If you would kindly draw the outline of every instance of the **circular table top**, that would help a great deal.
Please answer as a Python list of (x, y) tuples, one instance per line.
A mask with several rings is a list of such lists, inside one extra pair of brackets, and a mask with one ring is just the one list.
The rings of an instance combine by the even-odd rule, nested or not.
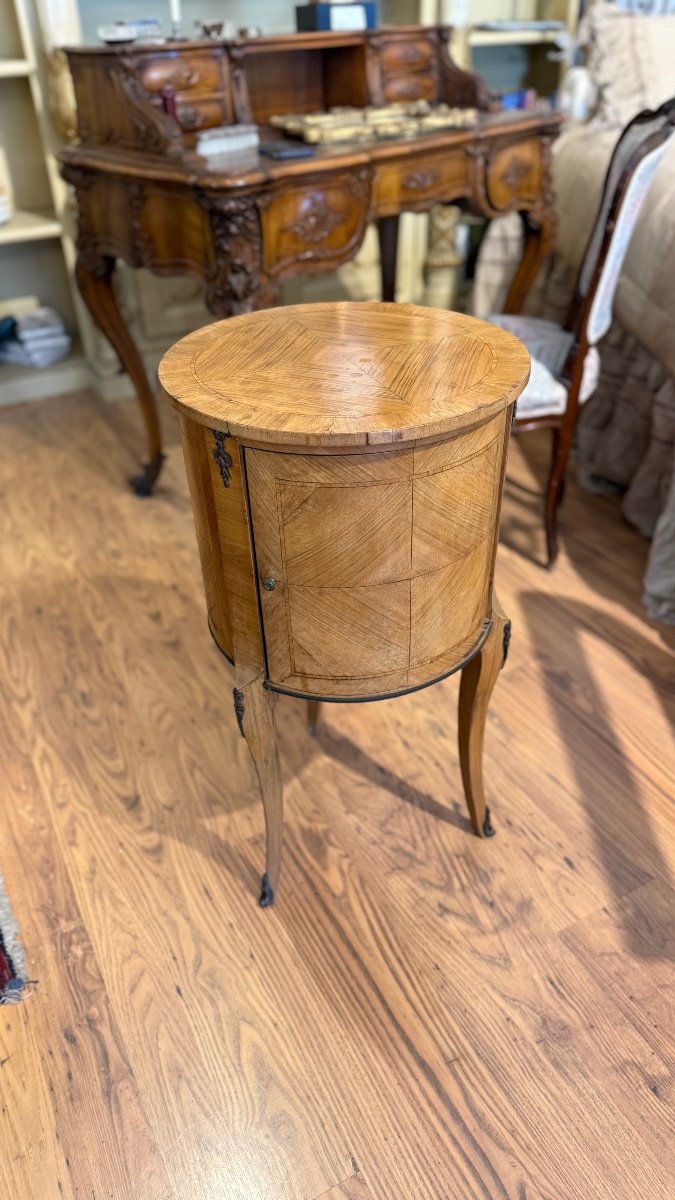
[(198, 422), (240, 438), (283, 445), (346, 446), (411, 441), (461, 430), (497, 414), (518, 397), (529, 379), (530, 358), (523, 344), (511, 334), (486, 322), (448, 311), (394, 303), (339, 302), (290, 306), (264, 310), (214, 323), (183, 338), (164, 355), (159, 372), (160, 380), (174, 406)]

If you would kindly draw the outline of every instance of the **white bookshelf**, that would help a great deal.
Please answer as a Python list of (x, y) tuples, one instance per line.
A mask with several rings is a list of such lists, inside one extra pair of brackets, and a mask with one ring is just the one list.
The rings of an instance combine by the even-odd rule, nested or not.
[(28, 76), (33, 69), (30, 62), (26, 59), (18, 58), (0, 58), (0, 79), (16, 78)]
[(475, 48), (486, 47), (543, 45), (544, 44), (554, 44), (559, 36), (560, 31), (514, 30), (489, 30), (470, 28), (468, 36), (469, 45)]
[(32, 211), (16, 210), (10, 221), (0, 225), (0, 246), (61, 237), (62, 233), (62, 225), (55, 215), (46, 211)]
[(15, 211), (10, 221), (0, 225), (0, 304), (29, 292), (61, 314), (73, 339), (73, 349), (67, 359), (44, 369), (0, 364), (0, 405), (42, 397), (85, 385), (90, 376), (80, 348), (79, 315), (72, 274), (72, 243), (65, 235), (63, 221), (68, 192), (60, 177), (55, 156), (57, 140), (50, 121), (45, 94), (44, 55), (35, 51), (40, 29), (35, 0), (0, 0), (0, 143), (6, 155), (14, 193)]
[[(438, 0), (438, 19), (454, 26), (452, 53), (459, 64), (473, 68), (494, 90), (505, 92), (531, 87), (545, 95), (558, 89), (566, 65), (558, 55), (557, 41), (562, 33), (574, 36), (577, 26), (580, 0)], [(534, 29), (526, 26), (533, 21), (553, 21), (561, 23), (557, 29)], [(482, 23), (499, 22), (523, 22), (519, 28), (482, 28)]]

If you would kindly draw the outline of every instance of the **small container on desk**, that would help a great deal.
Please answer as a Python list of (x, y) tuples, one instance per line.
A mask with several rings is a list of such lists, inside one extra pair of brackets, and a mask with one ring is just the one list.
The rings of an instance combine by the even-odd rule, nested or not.
[(315, 3), (296, 7), (296, 24), (298, 32), (330, 31), (341, 32), (360, 31), (377, 27), (377, 4), (372, 0), (365, 0), (360, 3)]

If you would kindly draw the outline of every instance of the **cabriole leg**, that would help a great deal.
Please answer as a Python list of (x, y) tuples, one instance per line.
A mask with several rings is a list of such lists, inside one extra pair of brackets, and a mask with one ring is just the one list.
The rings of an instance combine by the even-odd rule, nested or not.
[(122, 368), (129, 376), (135, 389), (146, 430), (148, 450), (148, 459), (141, 472), (130, 480), (133, 490), (140, 496), (149, 496), (159, 475), (164, 457), (162, 449), (158, 412), (154, 394), (148, 380), (143, 362), (118, 305), (113, 286), (113, 278), (116, 260), (113, 256), (102, 255), (96, 258), (80, 256), (76, 263), (75, 273), (78, 287), (95, 323), (108, 340), (117, 354)]
[(260, 906), (265, 907), (273, 905), (277, 892), (281, 860), (283, 821), (283, 804), (282, 779), (273, 714), (273, 698), (263, 687), (261, 678), (257, 678), (243, 687), (234, 689), (234, 705), (240, 731), (245, 738), (256, 769), (264, 808), (266, 831), (266, 868), (261, 882)]
[(466, 800), (473, 829), (479, 837), (490, 837), (495, 832), (490, 819), (490, 812), (485, 803), (483, 779), (483, 747), (486, 718), (491, 695), (498, 675), (506, 659), (510, 635), (511, 625), (495, 598), (493, 606), (493, 627), (481, 651), (462, 670), (460, 688), (458, 734), (460, 763)]

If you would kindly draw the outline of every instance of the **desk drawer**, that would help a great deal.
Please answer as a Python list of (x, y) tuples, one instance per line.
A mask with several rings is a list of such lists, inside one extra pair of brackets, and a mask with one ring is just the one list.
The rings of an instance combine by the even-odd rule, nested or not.
[(261, 207), (265, 271), (279, 279), (292, 272), (293, 264), (306, 261), (308, 270), (321, 270), (348, 260), (363, 239), (370, 206), (370, 180), (367, 175), (347, 175), (294, 187), (277, 194)]
[(519, 201), (533, 202), (541, 192), (543, 172), (542, 155), (542, 145), (538, 139), (534, 139), (496, 148), (488, 157), (484, 167), (485, 174), (484, 187), (490, 205), (497, 211), (507, 211), (517, 205)]
[(190, 97), (187, 101), (178, 100), (176, 107), (176, 119), (183, 130), (187, 132), (196, 132), (209, 128), (216, 128), (224, 124), (228, 118), (224, 108), (224, 102), (222, 98), (215, 98), (207, 100), (194, 100)]
[(166, 55), (143, 59), (138, 69), (138, 77), (146, 91), (152, 94), (159, 93), (166, 88), (172, 89), (179, 96), (186, 94), (212, 94), (223, 90), (223, 77), (221, 56), (216, 53), (203, 52), (194, 54)]
[(468, 159), (462, 146), (454, 150), (445, 150), (443, 154), (430, 155), (398, 162), (381, 164), (377, 166), (374, 183), (374, 210), (379, 215), (402, 206), (413, 210), (417, 207), (424, 209), (434, 202), (453, 199), (468, 192), (470, 187), (470, 172)]
[(416, 73), (388, 77), (383, 80), (383, 93), (385, 102), (387, 103), (423, 100), (434, 101), (437, 95), (437, 81), (434, 72)]
[(416, 71), (428, 69), (434, 60), (434, 47), (431, 42), (425, 39), (413, 40), (398, 40), (386, 43), (381, 47), (380, 54), (381, 71), (383, 75), (399, 74), (411, 71)]

